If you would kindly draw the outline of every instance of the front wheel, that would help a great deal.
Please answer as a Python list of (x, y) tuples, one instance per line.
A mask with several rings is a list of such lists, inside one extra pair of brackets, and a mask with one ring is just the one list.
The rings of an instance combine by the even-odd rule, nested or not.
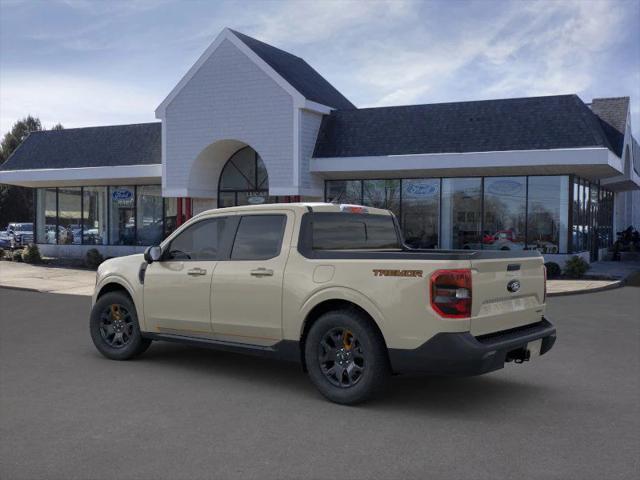
[(305, 342), (305, 361), (309, 376), (322, 395), (334, 402), (349, 405), (360, 403), (369, 399), (386, 384), (390, 371), (386, 347), (380, 333), (371, 324), (370, 320), (356, 310), (341, 310), (325, 313), (312, 325)]
[(105, 357), (115, 360), (127, 360), (141, 354), (149, 347), (151, 340), (143, 338), (140, 331), (135, 306), (130, 298), (122, 292), (109, 292), (98, 299), (91, 312), (90, 321), (90, 329), (91, 337), (95, 346)]

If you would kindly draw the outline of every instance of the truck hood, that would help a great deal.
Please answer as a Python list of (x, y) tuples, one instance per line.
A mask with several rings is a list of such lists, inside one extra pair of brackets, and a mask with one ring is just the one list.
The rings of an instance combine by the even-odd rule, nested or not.
[(119, 271), (128, 266), (133, 265), (139, 266), (140, 264), (144, 262), (144, 254), (134, 254), (126, 256), (116, 257), (106, 260), (99, 265), (97, 273), (100, 277), (107, 272)]

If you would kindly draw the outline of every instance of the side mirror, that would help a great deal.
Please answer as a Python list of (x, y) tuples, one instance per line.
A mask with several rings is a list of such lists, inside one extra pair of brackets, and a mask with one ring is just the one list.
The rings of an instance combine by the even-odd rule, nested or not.
[(144, 257), (145, 261), (149, 264), (160, 260), (162, 253), (160, 246), (151, 246), (146, 249), (144, 253)]

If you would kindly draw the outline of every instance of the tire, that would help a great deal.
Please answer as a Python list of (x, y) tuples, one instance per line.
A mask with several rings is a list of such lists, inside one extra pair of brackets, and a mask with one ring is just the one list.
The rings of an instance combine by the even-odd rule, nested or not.
[(369, 319), (356, 310), (347, 309), (324, 313), (311, 327), (305, 341), (305, 361), (310, 379), (323, 396), (333, 402), (346, 405), (353, 405), (368, 400), (384, 387), (390, 374), (390, 369), (386, 347), (380, 334), (374, 327)]
[(151, 345), (151, 340), (143, 338), (140, 332), (136, 309), (131, 299), (125, 294), (121, 292), (109, 292), (98, 299), (91, 312), (90, 319), (90, 333), (94, 344), (100, 353), (111, 360), (127, 360), (143, 353)]

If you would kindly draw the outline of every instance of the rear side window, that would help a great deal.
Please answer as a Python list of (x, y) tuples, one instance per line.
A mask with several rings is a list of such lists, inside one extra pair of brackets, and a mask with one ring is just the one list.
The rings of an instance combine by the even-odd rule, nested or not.
[(286, 220), (286, 215), (254, 215), (250, 216), (243, 216), (240, 221), (234, 242), (231, 255), (231, 259), (236, 260), (265, 260), (278, 256), (280, 252)]
[(313, 213), (312, 222), (312, 245), (315, 250), (377, 249), (400, 249), (401, 247), (392, 216), (363, 214), (341, 213)]
[(166, 256), (166, 260), (192, 260), (209, 261), (217, 259), (227, 224), (227, 218), (216, 218), (212, 219), (203, 220), (190, 226), (172, 240)]

